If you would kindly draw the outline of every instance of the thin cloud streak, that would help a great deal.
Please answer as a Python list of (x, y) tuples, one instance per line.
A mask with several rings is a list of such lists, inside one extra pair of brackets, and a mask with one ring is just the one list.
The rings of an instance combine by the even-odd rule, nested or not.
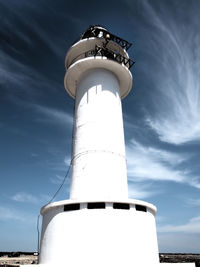
[(160, 191), (156, 190), (153, 189), (152, 185), (137, 183), (129, 182), (128, 189), (129, 194), (129, 198), (142, 199), (146, 199), (153, 196), (157, 195), (161, 193)]
[(187, 199), (186, 202), (189, 206), (196, 206), (200, 207), (200, 198), (198, 199)]
[(127, 159), (127, 169), (128, 173), (129, 181), (142, 181), (146, 180), (163, 181), (168, 181), (182, 183), (186, 183), (194, 187), (199, 188), (199, 180), (195, 177), (191, 175), (190, 170), (184, 170), (179, 168), (179, 164), (183, 163), (189, 159), (189, 155), (184, 154), (180, 154), (159, 149), (151, 147), (147, 147), (139, 143), (132, 141), (126, 149)]
[[(62, 124), (65, 128), (65, 126), (70, 124), (70, 127), (73, 123), (73, 119), (72, 115), (69, 114), (63, 111), (52, 108), (46, 107), (39, 105), (35, 105), (37, 104), (33, 105), (34, 109), (41, 114), (45, 116), (47, 121), (50, 122)], [(46, 119), (40, 119), (36, 119), (39, 120), (44, 121)]]
[(200, 72), (199, 68), (200, 60), (200, 51), (199, 49), (200, 37), (197, 33), (199, 28), (199, 19), (197, 14), (188, 14), (188, 19), (190, 20), (190, 24), (183, 27), (182, 22), (177, 23), (176, 17), (172, 16), (172, 14), (163, 7), (158, 12), (152, 7), (148, 1), (143, 1), (144, 9), (149, 18), (151, 24), (155, 29), (152, 34), (151, 49), (152, 54), (158, 59), (161, 71), (153, 73), (155, 88), (159, 94), (154, 98), (155, 110), (154, 115), (146, 113), (146, 122), (158, 135), (161, 141), (177, 145), (189, 142), (200, 142)]
[[(71, 158), (69, 157), (64, 156), (64, 161), (58, 154), (56, 157), (56, 154), (52, 160), (50, 160), (46, 161), (48, 167), (55, 171), (62, 172), (66, 173), (69, 167)], [(53, 178), (49, 179), (52, 180), (53, 183), (57, 183), (57, 179)]]
[[(14, 85), (8, 89), (12, 88), (9, 93), (20, 90), (24, 92), (24, 94), (29, 95), (34, 95), (39, 93), (36, 89), (39, 85), (44, 84), (44, 85), (48, 84), (48, 81), (46, 77), (40, 72), (32, 67), (22, 63), (12, 57), (6, 53), (2, 51), (0, 51), (0, 60), (1, 58), (0, 67), (0, 74), (1, 80), (0, 82), (3, 86), (4, 84), (7, 88), (8, 83)], [(28, 91), (27, 89), (28, 86)]]
[(60, 185), (63, 181), (65, 177), (65, 175), (61, 176), (62, 175), (55, 175), (55, 177), (51, 177), (50, 180), (52, 184)]
[(17, 193), (11, 197), (12, 200), (18, 202), (24, 203), (41, 204), (42, 202), (46, 202), (48, 201), (50, 197), (46, 195), (43, 195), (35, 196), (29, 193), (23, 192), (19, 192)]
[(163, 233), (168, 232), (166, 233), (175, 232), (193, 233), (200, 233), (200, 216), (192, 218), (191, 218), (188, 223), (181, 225), (172, 225), (158, 226), (157, 231)]
[(35, 216), (34, 216), (30, 214), (26, 214), (20, 211), (21, 210), (16, 210), (16, 207), (15, 209), (2, 206), (0, 206), (0, 221), (9, 221), (11, 220), (25, 222), (29, 222), (27, 223), (33, 222), (34, 219), (35, 221)]
[[(56, 184), (61, 184), (64, 179), (68, 169), (70, 166), (71, 158), (66, 156), (65, 155), (63, 162), (62, 164), (61, 162), (61, 165), (59, 164), (60, 169), (57, 169), (63, 172), (64, 171), (66, 172), (62, 175), (60, 175), (56, 174), (55, 177), (51, 177), (50, 179), (51, 183)], [(70, 177), (70, 175), (68, 175), (68, 180)], [(62, 165), (62, 167), (60, 166)]]

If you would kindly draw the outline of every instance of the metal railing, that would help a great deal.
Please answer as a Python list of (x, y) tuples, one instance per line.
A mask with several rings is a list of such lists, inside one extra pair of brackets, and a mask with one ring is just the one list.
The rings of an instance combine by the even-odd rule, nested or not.
[(94, 50), (87, 51), (85, 54), (85, 57), (96, 56), (104, 56), (111, 60), (113, 60), (119, 63), (119, 64), (123, 64), (130, 69), (133, 65), (135, 63), (134, 61), (130, 59), (125, 57), (122, 55), (118, 53), (116, 53), (109, 49), (104, 47), (98, 46), (96, 45)]
[(128, 68), (130, 69), (134, 64), (135, 62), (132, 60), (128, 58), (124, 57), (124, 56), (109, 49), (101, 46), (97, 46), (96, 44), (95, 49), (93, 49), (88, 51), (80, 54), (73, 59), (70, 63), (71, 66), (74, 62), (75, 62), (84, 58), (89, 57), (94, 57), (98, 56), (105, 57), (110, 60), (112, 60), (118, 62), (119, 64), (123, 64)]
[(111, 41), (115, 42), (120, 45), (123, 49), (128, 50), (132, 44), (125, 40), (115, 35), (110, 33), (106, 30), (102, 28), (94, 27), (96, 26), (92, 26), (86, 30), (81, 37), (81, 39), (84, 39), (92, 37), (101, 38), (105, 38), (107, 42), (108, 41), (112, 40)]

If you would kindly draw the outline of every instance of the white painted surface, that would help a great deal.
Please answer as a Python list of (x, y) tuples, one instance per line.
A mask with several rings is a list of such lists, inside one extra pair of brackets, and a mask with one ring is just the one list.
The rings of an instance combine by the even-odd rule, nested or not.
[(86, 73), (79, 82), (77, 87), (76, 98), (74, 124), (73, 157), (70, 196), (71, 199), (87, 200), (102, 199), (128, 199), (128, 191), (125, 153), (124, 136), (121, 103), (119, 84), (117, 78), (110, 71), (102, 69), (94, 69)]
[(114, 74), (115, 74), (119, 81), (120, 87), (120, 91), (121, 97), (122, 99), (126, 97), (130, 91), (132, 87), (132, 75), (128, 68), (122, 64), (120, 64), (117, 62), (112, 60), (108, 60), (106, 57), (98, 56), (94, 57), (90, 56), (92, 57), (87, 57), (74, 62), (68, 69), (65, 75), (64, 82), (65, 88), (68, 93), (74, 98), (75, 98), (77, 85), (78, 82), (84, 73), (90, 70), (97, 68), (103, 68), (109, 70)]
[(131, 201), (131, 210), (125, 210), (113, 209), (109, 202), (106, 209), (98, 209), (90, 210), (86, 208), (86, 204), (82, 203), (82, 210), (63, 212), (63, 201), (60, 207), (59, 203), (48, 208), (43, 209), (43, 233), (41, 246), (40, 263), (49, 265), (62, 266), (66, 263), (67, 266), (74, 267), (82, 266), (93, 267), (123, 266), (127, 267), (138, 266), (136, 267), (157, 266), (159, 262), (154, 213), (149, 204), (148, 212), (135, 211), (134, 201)]

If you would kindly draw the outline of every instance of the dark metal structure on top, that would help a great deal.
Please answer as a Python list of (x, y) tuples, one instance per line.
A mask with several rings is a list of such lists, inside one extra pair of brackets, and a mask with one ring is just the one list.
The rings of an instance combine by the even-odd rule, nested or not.
[(125, 40), (117, 36), (110, 33), (109, 32), (108, 30), (103, 27), (99, 25), (94, 25), (92, 26), (91, 26), (82, 34), (81, 39), (91, 38), (92, 37), (101, 38), (105, 38), (107, 42), (108, 41), (110, 40), (114, 42), (115, 42), (121, 46), (121, 47), (127, 51), (130, 47), (132, 44)]
[[(110, 33), (107, 29), (100, 25), (92, 25), (82, 34), (79, 40), (76, 40), (73, 44), (77, 43), (81, 40), (93, 38), (97, 38), (102, 41), (95, 44), (94, 48), (89, 50), (84, 52), (80, 54), (76, 54), (76, 55), (70, 63), (70, 65), (77, 61), (78, 60), (88, 57), (92, 57), (100, 56), (105, 57), (110, 60), (116, 61), (120, 64), (124, 64), (129, 69), (133, 66), (135, 62), (131, 59), (129, 58), (127, 53), (126, 52), (131, 46), (132, 44), (125, 40), (115, 35)], [(123, 54), (121, 49), (115, 49), (112, 45), (112, 44), (116, 44), (123, 49)], [(68, 67), (70, 66), (65, 65)]]

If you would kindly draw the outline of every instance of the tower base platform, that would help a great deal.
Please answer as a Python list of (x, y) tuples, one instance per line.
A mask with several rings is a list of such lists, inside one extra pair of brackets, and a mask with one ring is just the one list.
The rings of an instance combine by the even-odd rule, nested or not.
[[(195, 264), (189, 263), (176, 264), (170, 263), (159, 263), (159, 259), (155, 221), (156, 207), (149, 203), (137, 200), (127, 199), (128, 200), (106, 201), (82, 201), (68, 200), (51, 203), (40, 210), (43, 217), (40, 254), (39, 259), (39, 266), (44, 267), (81, 267), (108, 267), (112, 266), (119, 267), (151, 267), (166, 266), (195, 266)], [(35, 265), (25, 265), (29, 267)]]

